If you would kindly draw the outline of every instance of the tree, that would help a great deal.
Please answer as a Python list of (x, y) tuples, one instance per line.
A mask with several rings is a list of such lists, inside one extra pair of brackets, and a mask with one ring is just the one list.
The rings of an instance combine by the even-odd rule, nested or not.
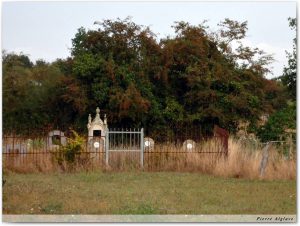
[[(247, 25), (247, 21), (241, 22), (235, 21), (227, 18), (218, 24), (220, 28), (218, 32), (214, 34), (218, 47), (227, 58), (238, 67), (245, 69), (249, 69), (261, 76), (265, 75), (267, 73), (271, 73), (271, 71), (267, 66), (274, 61), (273, 54), (268, 54), (258, 48), (252, 48), (243, 44), (242, 41), (245, 37), (248, 29)], [(237, 48), (233, 50), (232, 43), (236, 43)]]
[(271, 141), (284, 140), (286, 135), (285, 130), (286, 129), (296, 129), (296, 105), (294, 102), (290, 102), (287, 107), (280, 110), (271, 115), (268, 120), (266, 124), (260, 128), (259, 129), (257, 134), (259, 138), (260, 138), (262, 142)]
[(220, 23), (221, 30), (211, 33), (204, 22), (198, 25), (192, 25), (183, 21), (174, 23), (175, 36), (157, 40), (155, 34), (147, 27), (139, 25), (127, 19), (103, 20), (97, 30), (88, 30), (80, 27), (72, 40), (71, 57), (50, 63), (40, 60), (33, 64), (26, 55), (6, 54), (3, 63), (4, 129), (16, 122), (26, 128), (51, 126), (64, 129), (70, 126), (81, 132), (86, 130), (87, 114), (94, 111), (97, 106), (107, 114), (110, 127), (143, 127), (150, 133), (162, 137), (173, 133), (182, 125), (200, 127), (204, 130), (212, 130), (215, 123), (234, 132), (239, 120), (247, 120), (255, 124), (262, 113), (271, 113), (284, 106), (285, 100), (281, 83), (264, 78), (271, 60), (270, 56), (256, 48), (250, 48), (241, 44), (237, 49), (232, 49), (232, 42), (239, 42), (246, 37), (247, 22), (239, 22), (227, 19)]
[[(154, 85), (150, 82), (155, 80), (158, 73), (159, 65), (158, 57), (160, 49), (154, 38), (154, 34), (147, 27), (145, 28), (134, 23), (128, 18), (124, 20), (119, 19), (115, 21), (105, 20), (100, 24), (100, 28), (96, 31), (86, 31), (81, 27), (73, 40), (73, 46), (72, 50), (73, 60), (73, 74), (80, 80), (81, 86), (89, 100), (89, 104), (88, 109), (94, 110), (95, 106), (100, 104), (100, 107), (110, 115), (110, 122), (116, 126), (121, 125), (140, 125), (141, 121), (147, 121), (148, 115), (153, 113), (158, 105), (153, 93)], [(153, 106), (152, 110), (149, 111), (150, 106)]]
[(30, 124), (33, 128), (39, 124), (43, 124), (43, 119), (45, 115), (41, 114), (39, 107), (41, 107), (41, 99), (44, 95), (46, 89), (42, 89), (42, 79), (33, 69), (33, 64), (26, 55), (22, 53), (18, 55), (13, 53), (5, 54), (3, 58), (3, 114), (5, 119), (3, 122), (4, 129), (15, 130), (24, 130)]
[[(265, 110), (263, 103), (269, 102), (264, 91), (267, 81), (263, 76), (266, 71), (265, 66), (269, 62), (261, 60), (257, 62), (253, 60), (260, 51), (256, 49), (245, 48), (240, 46), (237, 53), (223, 50), (220, 46), (227, 45), (228, 51), (232, 41), (242, 39), (245, 35), (247, 22), (240, 24), (234, 21), (226, 20), (221, 26), (226, 26), (226, 30), (222, 30), (217, 34), (208, 34), (204, 25), (193, 26), (184, 22), (177, 22), (174, 27), (176, 34), (175, 38), (168, 38), (162, 41), (163, 51), (163, 79), (169, 83), (166, 87), (167, 92), (166, 96), (174, 96), (176, 100), (184, 109), (185, 116), (183, 117), (186, 123), (196, 124), (211, 127), (215, 124), (222, 126), (234, 131), (237, 125), (238, 120), (243, 119), (255, 122)], [(241, 66), (236, 62), (241, 59), (248, 60)], [(217, 39), (214, 37), (222, 37), (222, 39)]]
[(57, 86), (57, 82), (62, 75), (57, 67), (43, 63), (39, 63), (35, 65), (30, 61), (28, 57), (22, 54), (18, 55), (12, 53), (4, 56), (3, 63), (3, 127), (5, 131), (12, 130), (19, 132), (23, 131), (26, 132), (30, 129), (40, 129), (47, 126), (53, 119), (52, 111), (49, 111), (49, 98), (56, 93), (55, 92)]
[[(287, 53), (288, 61), (288, 66), (284, 67), (283, 75), (280, 78), (282, 82), (287, 88), (289, 94), (291, 98), (295, 101), (296, 99), (296, 89), (297, 69), (297, 40), (296, 36), (293, 40), (293, 52), (291, 53), (285, 52)], [(296, 18), (289, 18), (289, 25), (293, 30), (295, 29), (296, 31), (297, 25)]]

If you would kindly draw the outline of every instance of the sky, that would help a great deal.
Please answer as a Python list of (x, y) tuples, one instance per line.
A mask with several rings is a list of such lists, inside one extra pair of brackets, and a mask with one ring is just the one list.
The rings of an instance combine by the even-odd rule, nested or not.
[(217, 30), (217, 24), (226, 18), (242, 22), (248, 20), (248, 32), (244, 43), (252, 47), (257, 47), (262, 49), (271, 54), (274, 54), (275, 62), (271, 65), (273, 73), (266, 76), (269, 78), (281, 76), (284, 67), (287, 63), (285, 51), (292, 51), (293, 43), (292, 41), (297, 33), (288, 27), (288, 17), (296, 17), (296, 2), (291, 1), (279, 2), (264, 2), (260, 1), (250, 2), (236, 2), (232, 1), (214, 2), (196, 1), (190, 2), (159, 2), (155, 1), (141, 2), (112, 2), (70, 2), (56, 1), (49, 2), (43, 1), (27, 2), (23, 1), (15, 2), (11, 2), (7, 1), (2, 3), (1, 21), (2, 23), (2, 50), (18, 53), (22, 52), (30, 57), (34, 63), (37, 59), (41, 59), (51, 62), (58, 58), (65, 58), (70, 56), (71, 41), (80, 27), (93, 30), (98, 28), (93, 22), (105, 19), (124, 19), (128, 16), (132, 16), (132, 21), (140, 25), (149, 26), (153, 32), (157, 34), (158, 39), (174, 35), (174, 31), (172, 27), (175, 21), (185, 21), (195, 25), (200, 24), (204, 20), (208, 20), (207, 24), (213, 30)]

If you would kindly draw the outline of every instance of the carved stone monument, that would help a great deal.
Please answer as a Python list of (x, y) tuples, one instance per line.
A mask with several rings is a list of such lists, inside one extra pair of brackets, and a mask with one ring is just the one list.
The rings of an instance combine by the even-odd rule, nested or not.
[(88, 135), (89, 139), (93, 137), (101, 137), (105, 138), (105, 134), (108, 127), (107, 128), (107, 124), (106, 113), (104, 116), (104, 120), (102, 121), (100, 117), (100, 110), (97, 106), (96, 113), (96, 115), (93, 121), (91, 115), (92, 114), (89, 114), (87, 127), (88, 129)]
[(96, 113), (96, 115), (94, 119), (92, 120), (91, 114), (89, 114), (87, 127), (88, 129), (88, 139), (90, 146), (93, 150), (98, 150), (102, 149), (105, 142), (105, 137), (108, 126), (107, 122), (106, 113), (104, 116), (104, 120), (102, 121), (100, 117), (100, 110), (97, 106)]

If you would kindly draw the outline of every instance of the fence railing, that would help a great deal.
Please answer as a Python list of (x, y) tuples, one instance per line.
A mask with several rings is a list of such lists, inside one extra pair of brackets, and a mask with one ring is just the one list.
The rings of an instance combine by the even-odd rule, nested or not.
[[(227, 154), (228, 149), (224, 149), (222, 143), (224, 138), (219, 136), (209, 137), (202, 137), (196, 141), (190, 140), (183, 142), (175, 142), (171, 140), (167, 142), (156, 143), (149, 137), (144, 138), (144, 130), (132, 129), (134, 130), (126, 129), (117, 130), (111, 129), (106, 132), (104, 136), (89, 136), (85, 137), (85, 143), (82, 152), (78, 154), (78, 158), (82, 162), (100, 167), (110, 166), (116, 168), (129, 163), (137, 167), (144, 167), (145, 164), (148, 168), (153, 168), (153, 165), (165, 165), (172, 161), (176, 161), (181, 162), (193, 155), (202, 158), (204, 154), (216, 157), (222, 155)], [(46, 164), (55, 161), (55, 153), (63, 145), (67, 145), (67, 139), (62, 132), (60, 138), (55, 132), (51, 138), (43, 136), (39, 137), (28, 137), (13, 135), (6, 135), (3, 137), (2, 148), (3, 158), (6, 164), (13, 166), (16, 165), (21, 167), (22, 165), (31, 164), (39, 165), (41, 167)]]

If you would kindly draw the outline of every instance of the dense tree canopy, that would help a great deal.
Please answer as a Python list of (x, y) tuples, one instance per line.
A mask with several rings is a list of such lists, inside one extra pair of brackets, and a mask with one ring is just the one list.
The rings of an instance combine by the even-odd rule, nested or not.
[[(156, 134), (165, 133), (177, 125), (198, 125), (205, 129), (209, 129), (215, 124), (234, 132), (240, 120), (248, 120), (254, 125), (263, 113), (272, 113), (286, 104), (283, 87), (280, 81), (266, 79), (265, 74), (269, 71), (268, 66), (273, 57), (256, 48), (244, 47), (239, 41), (246, 36), (247, 22), (241, 23), (227, 19), (219, 24), (220, 30), (209, 33), (205, 22), (197, 26), (182, 21), (174, 23), (175, 36), (158, 40), (150, 28), (138, 25), (128, 18), (124, 20), (105, 20), (100, 24), (98, 30), (87, 30), (80, 27), (72, 41), (71, 57), (57, 60), (50, 64), (40, 61), (33, 64), (26, 55), (4, 54), (3, 61), (3, 101), (4, 129), (12, 128), (17, 124), (24, 128), (43, 127), (49, 126), (62, 128), (75, 127), (82, 131), (86, 129), (87, 117), (89, 113), (93, 113), (98, 105), (107, 115), (110, 127), (144, 127)], [(233, 40), (240, 43), (238, 49), (231, 49)]]

